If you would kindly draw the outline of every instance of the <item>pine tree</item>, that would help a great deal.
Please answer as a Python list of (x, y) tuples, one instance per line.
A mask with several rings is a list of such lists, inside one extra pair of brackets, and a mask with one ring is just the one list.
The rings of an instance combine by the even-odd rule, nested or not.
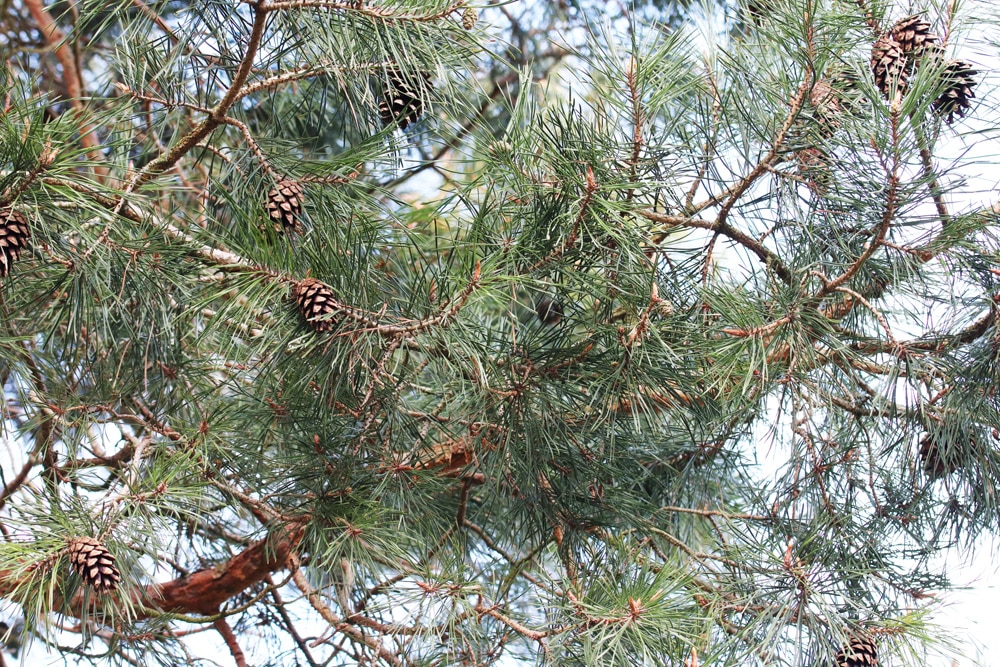
[(913, 15), (909, 3), (833, 0), (720, 3), (732, 31), (700, 30), (685, 1), (651, 0), (600, 22), (593, 0), (495, 5), (461, 0), (176, 2), (16, 0), (3, 6), (7, 64), (0, 121), (0, 281), (5, 443), (0, 511), (0, 595), (18, 608), (16, 644), (27, 661), (48, 649), (93, 664), (191, 665), (210, 650), (239, 665), (876, 665), (922, 650), (927, 600), (950, 587), (931, 559), (1000, 530), (1000, 314), (1000, 206), (983, 208), (979, 165), (952, 149), (965, 133), (994, 142), (998, 126), (986, 58), (961, 36), (990, 26), (974, 4), (955, 17), (944, 2)]

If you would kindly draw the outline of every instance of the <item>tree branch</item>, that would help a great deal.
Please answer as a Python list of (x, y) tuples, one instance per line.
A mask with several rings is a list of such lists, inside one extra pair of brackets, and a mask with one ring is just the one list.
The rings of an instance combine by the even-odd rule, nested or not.
[[(81, 144), (88, 150), (88, 156), (95, 162), (103, 162), (103, 155), (100, 149), (100, 144), (93, 126), (83, 119), (82, 115), (85, 111), (83, 100), (84, 94), (82, 83), (74, 55), (65, 39), (65, 35), (56, 25), (51, 15), (40, 0), (24, 0), (26, 6), (31, 14), (46, 42), (52, 48), (63, 69), (63, 80), (70, 98), (70, 102), (78, 117)], [(102, 176), (108, 174), (105, 167), (95, 166), (95, 172)]]
[[(155, 616), (160, 612), (211, 615), (218, 614), (220, 606), (227, 600), (264, 579), (271, 573), (283, 569), (301, 540), (304, 532), (301, 526), (277, 528), (266, 538), (255, 543), (225, 562), (161, 584), (150, 584), (131, 593), (131, 598), (137, 609), (133, 620), (141, 620)], [(85, 609), (85, 599), (92, 606), (99, 604), (89, 592), (81, 589), (65, 607), (57, 598), (53, 606), (64, 613), (80, 617)], [(17, 576), (9, 570), (0, 572), (0, 595), (10, 596), (30, 584), (25, 575)]]
[(378, 640), (367, 636), (358, 628), (347, 623), (336, 615), (322, 600), (317, 590), (307, 580), (301, 570), (297, 557), (291, 556), (289, 560), (289, 564), (295, 584), (306, 597), (310, 604), (331, 627), (337, 631), (342, 632), (353, 640), (362, 644), (375, 651), (382, 660), (394, 667), (404, 667), (404, 663)]
[(731, 226), (726, 222), (710, 221), (682, 216), (663, 214), (650, 210), (638, 210), (638, 215), (654, 222), (676, 226), (705, 229), (722, 235), (743, 246), (752, 252), (784, 282), (789, 285), (792, 280), (792, 274), (782, 261), (779, 256), (767, 248), (761, 243), (747, 234)]
[(334, 0), (291, 0), (287, 1), (268, 2), (262, 7), (268, 11), (287, 10), (313, 8), (333, 10), (348, 11), (383, 20), (395, 20), (421, 22), (426, 22), (438, 20), (461, 9), (466, 4), (464, 0), (451, 4), (443, 10), (435, 13), (426, 15), (398, 14), (386, 9), (369, 6), (354, 2), (338, 2)]
[(138, 187), (174, 166), (183, 156), (197, 145), (223, 122), (227, 111), (239, 97), (241, 89), (251, 71), (254, 60), (264, 34), (268, 13), (263, 2), (253, 2), (254, 10), (254, 20), (252, 29), (247, 41), (246, 50), (235, 74), (232, 83), (218, 104), (212, 109), (212, 113), (165, 154), (151, 161), (134, 179), (132, 189)]
[(217, 618), (213, 625), (223, 638), (229, 649), (235, 661), (237, 667), (246, 667), (245, 655), (240, 647), (236, 637), (225, 618)]

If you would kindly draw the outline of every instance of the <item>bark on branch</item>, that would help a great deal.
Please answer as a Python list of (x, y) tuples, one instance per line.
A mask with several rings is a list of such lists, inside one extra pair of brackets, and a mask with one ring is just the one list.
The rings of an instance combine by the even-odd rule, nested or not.
[[(297, 526), (276, 532), (247, 548), (226, 562), (162, 584), (148, 586), (138, 594), (136, 601), (147, 610), (139, 613), (149, 617), (154, 610), (211, 615), (218, 612), (220, 606), (228, 599), (265, 579), (269, 574), (285, 568), (287, 560), (302, 539), (303, 529)], [(72, 608), (77, 609), (77, 603), (83, 600), (79, 595)]]
[[(52, 48), (62, 68), (64, 84), (68, 92), (70, 103), (76, 113), (80, 131), (80, 142), (88, 151), (88, 157), (97, 164), (103, 161), (103, 156), (94, 127), (84, 118), (85, 108), (83, 100), (84, 94), (81, 77), (77, 67), (76, 60), (64, 33), (58, 26), (41, 0), (24, 0), (26, 6), (48, 46)], [(103, 177), (107, 175), (107, 167), (95, 165), (96, 172)]]
[[(278, 529), (267, 537), (253, 544), (229, 560), (219, 564), (164, 583), (147, 585), (133, 592), (131, 596), (137, 611), (134, 620), (142, 620), (161, 612), (208, 615), (217, 614), (222, 604), (232, 597), (267, 578), (269, 574), (285, 568), (289, 557), (302, 539), (303, 529), (300, 525)], [(25, 584), (24, 575), (17, 576), (10, 570), (0, 572), (0, 596), (9, 596)], [(65, 606), (57, 599), (53, 606), (63, 613), (78, 617), (83, 614), (85, 591), (81, 589)], [(91, 605), (98, 604), (90, 594)]]

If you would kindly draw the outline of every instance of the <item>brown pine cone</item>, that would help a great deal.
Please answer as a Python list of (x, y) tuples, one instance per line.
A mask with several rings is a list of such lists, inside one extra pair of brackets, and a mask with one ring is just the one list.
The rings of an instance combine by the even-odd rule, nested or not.
[(338, 310), (338, 302), (332, 289), (319, 280), (307, 278), (294, 285), (291, 293), (297, 304), (299, 311), (310, 327), (319, 332), (327, 332), (333, 329), (336, 323), (336, 319), (332, 317), (323, 317)]
[(99, 592), (109, 592), (115, 590), (120, 580), (120, 573), (114, 563), (115, 558), (102, 543), (92, 537), (74, 537), (69, 543), (67, 548), (71, 565), (84, 581)]

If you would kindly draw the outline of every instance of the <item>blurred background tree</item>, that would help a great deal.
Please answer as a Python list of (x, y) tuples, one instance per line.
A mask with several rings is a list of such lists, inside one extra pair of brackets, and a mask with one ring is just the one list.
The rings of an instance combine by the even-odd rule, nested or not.
[(1000, 436), (997, 208), (963, 176), (984, 168), (973, 154), (948, 148), (995, 141), (999, 127), (988, 61), (969, 35), (996, 49), (994, 9), (955, 2), (784, 0), (730, 4), (428, 0), (11, 1), (2, 3), (4, 116), (0, 117), (0, 348), (5, 446), (0, 497), (0, 594), (18, 610), (1, 629), (9, 654), (48, 650), (94, 664), (414, 665), (866, 665), (921, 661), (928, 640), (927, 601), (951, 584), (932, 565), (941, 550), (967, 546), (999, 529)]

